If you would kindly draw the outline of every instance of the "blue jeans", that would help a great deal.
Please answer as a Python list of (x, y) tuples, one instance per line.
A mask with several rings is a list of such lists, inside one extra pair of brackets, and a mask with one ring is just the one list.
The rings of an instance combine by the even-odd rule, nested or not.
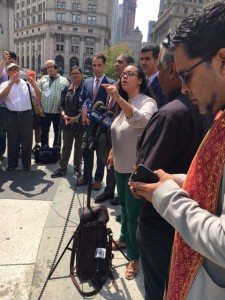
[(3, 155), (5, 153), (6, 147), (6, 133), (8, 121), (9, 113), (8, 109), (5, 107), (1, 107), (0, 105), (0, 155)]

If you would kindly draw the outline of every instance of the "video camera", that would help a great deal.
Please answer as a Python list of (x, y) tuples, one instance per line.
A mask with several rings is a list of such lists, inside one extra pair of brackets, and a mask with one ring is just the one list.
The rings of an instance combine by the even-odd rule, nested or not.
[(90, 124), (87, 128), (83, 135), (81, 149), (89, 148), (89, 150), (93, 151), (97, 148), (98, 140), (100, 136), (105, 130), (106, 128), (111, 126), (112, 122), (112, 120), (113, 112), (109, 111), (107, 111), (107, 109), (102, 101), (97, 101), (94, 106), (92, 110), (87, 114), (88, 119), (90, 120)]

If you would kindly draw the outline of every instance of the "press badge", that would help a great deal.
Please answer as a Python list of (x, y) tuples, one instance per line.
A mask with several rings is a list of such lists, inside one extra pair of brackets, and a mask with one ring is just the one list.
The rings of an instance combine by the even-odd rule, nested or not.
[(95, 258), (105, 259), (106, 255), (106, 248), (97, 248), (95, 254)]
[(49, 97), (51, 94), (51, 89), (49, 87), (44, 93), (45, 98), (46, 97)]

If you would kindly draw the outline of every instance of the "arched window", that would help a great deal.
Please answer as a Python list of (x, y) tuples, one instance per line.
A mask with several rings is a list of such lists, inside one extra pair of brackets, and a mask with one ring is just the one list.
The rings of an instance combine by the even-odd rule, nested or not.
[(79, 61), (77, 57), (72, 57), (70, 60), (70, 68), (72, 68), (74, 66), (79, 66)]
[(55, 57), (55, 62), (58, 67), (58, 70), (64, 72), (64, 57), (60, 55), (59, 55)]
[(92, 70), (92, 62), (91, 58), (87, 58), (84, 63), (84, 74), (87, 75), (92, 76), (93, 71)]

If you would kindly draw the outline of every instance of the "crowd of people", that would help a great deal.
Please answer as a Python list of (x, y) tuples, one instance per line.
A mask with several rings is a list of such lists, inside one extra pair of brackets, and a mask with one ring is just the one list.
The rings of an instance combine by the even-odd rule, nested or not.
[[(54, 60), (47, 60), (45, 66), (47, 74), (37, 82), (33, 71), (28, 71), (26, 81), (20, 77), (20, 68), (16, 62), (17, 57), (14, 52), (4, 51), (0, 67), (0, 159), (4, 159), (7, 141), (8, 170), (12, 171), (18, 167), (19, 149), (22, 149), (21, 159), (24, 171), (30, 170), (33, 130), (32, 105), (40, 121), (40, 126), (35, 135), (36, 146), (49, 147), (49, 131), (52, 123), (54, 131), (53, 147), (61, 148), (62, 152), (58, 168), (51, 174), (52, 178), (65, 176), (74, 143), (74, 152), (73, 163), (77, 186), (84, 186), (91, 182), (94, 190), (101, 190), (104, 173), (107, 166), (106, 187), (93, 201), (98, 204), (108, 200), (114, 205), (121, 204), (121, 215), (116, 219), (121, 221), (121, 232), (112, 247), (113, 251), (119, 247), (126, 249), (129, 260), (124, 275), (127, 280), (133, 280), (139, 273), (139, 257), (141, 262), (144, 276), (145, 300), (170, 300), (225, 299), (225, 220), (224, 215), (225, 197), (225, 3), (216, 3), (196, 12), (185, 19), (171, 36), (167, 36), (161, 46), (150, 44), (140, 50), (140, 66), (135, 64), (133, 57), (122, 52), (115, 60), (115, 80), (105, 75), (106, 59), (103, 54), (97, 54), (92, 57), (93, 77), (83, 81), (83, 74), (80, 66), (73, 66), (70, 71), (70, 82), (60, 74)], [(130, 176), (140, 163), (152, 170), (158, 177), (158, 183), (147, 183), (130, 181)], [(111, 126), (101, 126), (89, 116), (93, 110), (111, 118), (112, 122)], [(96, 169), (92, 179), (94, 153), (96, 157)], [(95, 145), (91, 149), (89, 141)], [(117, 186), (117, 198), (115, 191)]]

